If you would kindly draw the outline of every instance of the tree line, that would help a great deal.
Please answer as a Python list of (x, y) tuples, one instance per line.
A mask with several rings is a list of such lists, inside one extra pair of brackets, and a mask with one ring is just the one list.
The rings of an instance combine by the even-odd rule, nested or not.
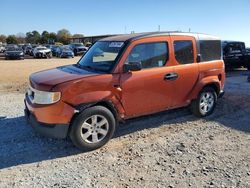
[(70, 42), (70, 37), (81, 37), (85, 36), (81, 34), (77, 34), (71, 35), (71, 33), (66, 29), (62, 29), (57, 32), (58, 33), (52, 32), (44, 31), (41, 33), (35, 30), (30, 32), (27, 32), (26, 35), (23, 36), (19, 35), (7, 35), (9, 36), (4, 35), (0, 35), (0, 42), (10, 44), (19, 44), (23, 43), (40, 44), (54, 44), (55, 42), (59, 42), (65, 44), (69, 44)]

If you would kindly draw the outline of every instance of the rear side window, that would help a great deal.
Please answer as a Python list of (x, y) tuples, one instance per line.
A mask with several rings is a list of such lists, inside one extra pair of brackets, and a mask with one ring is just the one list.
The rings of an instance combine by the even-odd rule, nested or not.
[(181, 41), (174, 41), (174, 49), (175, 57), (179, 64), (189, 64), (194, 62), (194, 57), (193, 42), (188, 40), (185, 40)]
[(219, 40), (201, 40), (200, 43), (200, 48), (201, 60), (204, 61), (208, 61), (217, 60), (221, 59), (221, 41)]
[(156, 42), (154, 43), (148, 43), (140, 44), (134, 47), (130, 53), (126, 61), (126, 63), (131, 62), (141, 62), (143, 70), (144, 69), (157, 67), (161, 67), (165, 65), (168, 59), (168, 44), (165, 42)]

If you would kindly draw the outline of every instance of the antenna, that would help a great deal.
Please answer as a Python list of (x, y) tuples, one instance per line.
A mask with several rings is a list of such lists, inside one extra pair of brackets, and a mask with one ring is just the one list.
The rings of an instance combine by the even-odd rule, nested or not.
[(158, 31), (162, 30), (161, 29), (161, 26), (159, 24), (158, 26)]

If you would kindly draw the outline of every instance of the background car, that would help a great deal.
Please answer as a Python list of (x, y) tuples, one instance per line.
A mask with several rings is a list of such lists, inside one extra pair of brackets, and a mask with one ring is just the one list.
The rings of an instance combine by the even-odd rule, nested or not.
[(223, 54), (223, 58), (225, 65), (226, 69), (230, 69), (244, 67), (246, 66), (246, 61), (245, 54), (246, 50), (245, 48), (245, 44), (244, 42), (236, 41), (223, 41), (222, 44)]
[(57, 48), (61, 47), (57, 45), (53, 45), (51, 48), (52, 56), (57, 56)]
[(81, 43), (73, 43), (69, 44), (70, 47), (74, 53), (75, 56), (84, 54), (88, 49), (88, 47), (86, 47)]
[(88, 42), (86, 44), (85, 42), (85, 47), (90, 48), (92, 45), (92, 43)]
[(34, 54), (34, 49), (40, 45), (34, 44), (31, 46), (32, 48), (30, 52), (30, 55), (33, 56)]
[(4, 46), (0, 46), (0, 53), (4, 53), (5, 49), (5, 47)]
[(22, 47), (23, 50), (24, 52), (27, 46), (32, 46), (29, 44), (26, 44), (22, 45)]
[(69, 46), (61, 46), (57, 48), (57, 52), (56, 53), (57, 55), (55, 56), (62, 58), (66, 58), (70, 57), (73, 58), (74, 57), (74, 53)]
[(246, 63), (245, 61), (245, 67), (249, 68), (247, 69), (250, 70), (250, 48), (246, 48), (245, 55), (245, 59)]
[(26, 46), (24, 50), (24, 53), (27, 55), (31, 55), (32, 53), (33, 48), (32, 47), (31, 45), (27, 46)]
[(6, 60), (11, 59), (24, 59), (24, 54), (22, 49), (17, 46), (7, 46), (6, 50), (5, 51), (5, 58)]
[(35, 48), (34, 47), (33, 54), (34, 58), (50, 58), (52, 57), (52, 53), (51, 50), (43, 46), (39, 46)]

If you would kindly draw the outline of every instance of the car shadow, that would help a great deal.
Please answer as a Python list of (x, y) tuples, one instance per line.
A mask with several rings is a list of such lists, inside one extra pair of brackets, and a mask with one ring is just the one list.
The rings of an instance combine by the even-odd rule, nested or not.
[[(6, 168), (23, 164), (28, 164), (36, 162), (40, 162), (45, 160), (49, 160), (77, 154), (82, 153), (71, 143), (70, 139), (55, 139), (45, 138), (38, 135), (33, 131), (31, 127), (27, 124), (24, 116), (12, 118), (0, 117), (0, 126), (1, 130), (0, 135), (0, 141), (1, 145), (0, 150), (0, 169)], [(164, 125), (165, 126), (173, 123), (184, 122), (188, 120), (185, 118), (175, 118), (181, 116), (185, 117), (191, 114), (187, 109), (180, 109), (178, 110), (172, 110), (165, 112), (160, 113), (153, 115), (142, 117), (129, 120), (124, 123), (119, 125), (115, 134), (114, 138), (120, 137), (131, 133), (145, 129), (154, 128)], [(192, 115), (188, 119), (195, 119)]]
[(216, 112), (209, 116), (205, 118), (208, 121), (214, 121), (221, 124), (223, 126), (239, 131), (249, 134), (250, 134), (250, 120), (249, 116), (250, 112), (250, 105), (249, 107), (250, 102), (250, 98), (244, 100), (244, 104), (237, 102), (241, 100), (240, 95), (237, 99), (239, 100), (233, 99), (232, 101), (231, 96), (225, 96), (225, 97), (219, 100), (216, 108)]
[[(0, 141), (1, 145), (0, 152), (0, 169), (11, 167), (23, 164), (27, 164), (74, 155), (83, 153), (73, 146), (73, 145), (69, 139), (51, 139), (42, 137), (34, 133), (31, 127), (26, 122), (24, 116), (12, 118), (0, 117), (0, 126), (1, 130), (0, 135)], [(179, 126), (175, 124), (191, 121), (194, 121), (198, 119), (191, 114), (188, 108), (180, 108), (182, 109), (171, 110), (148, 116), (146, 116), (129, 120), (124, 123), (119, 125), (115, 134), (114, 138), (120, 137), (141, 130), (160, 127), (161, 125), (168, 126), (170, 125)], [(203, 119), (210, 121), (214, 121), (218, 122), (223, 126), (227, 127), (248, 133), (250, 133), (249, 120), (244, 123), (238, 124), (234, 116), (238, 116), (234, 109), (238, 106), (233, 107), (227, 99), (223, 99), (218, 102), (218, 108), (213, 115)], [(223, 114), (226, 108), (227, 110), (226, 114)]]

